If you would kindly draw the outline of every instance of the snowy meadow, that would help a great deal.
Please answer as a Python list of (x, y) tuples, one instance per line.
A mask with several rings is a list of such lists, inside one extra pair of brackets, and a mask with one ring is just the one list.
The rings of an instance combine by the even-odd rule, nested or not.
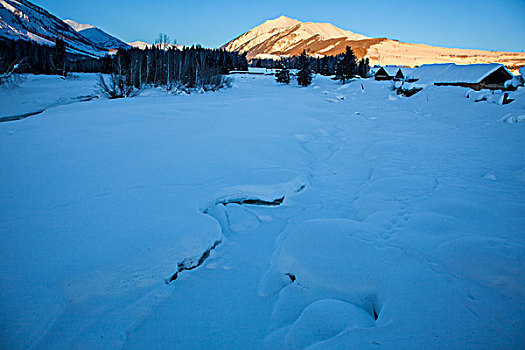
[(0, 118), (42, 112), (21, 120), (0, 122), (0, 231), (2, 242), (0, 253), (0, 348), (73, 349), (483, 349), (520, 349), (525, 343), (525, 122), (525, 88), (510, 93), (511, 103), (500, 106), (498, 93), (481, 97), (465, 88), (429, 86), (411, 97), (397, 96), (390, 83), (361, 78), (345, 85), (317, 75), (309, 88), (276, 84), (273, 76), (234, 74), (232, 87), (214, 93), (175, 95), (149, 88), (134, 98), (112, 100), (97, 98), (96, 75), (77, 74), (65, 81), (56, 76), (26, 76), (18, 87), (0, 88)]

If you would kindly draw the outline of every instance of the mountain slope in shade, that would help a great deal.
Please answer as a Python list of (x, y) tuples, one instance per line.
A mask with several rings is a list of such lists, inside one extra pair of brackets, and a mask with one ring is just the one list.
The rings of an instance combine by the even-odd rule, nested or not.
[(0, 0), (0, 36), (9, 39), (18, 39), (35, 41), (44, 44), (53, 45), (57, 37), (61, 38), (65, 41), (68, 52), (73, 53), (98, 57), (105, 55), (107, 51), (97, 46), (87, 38), (81, 35), (60, 19), (38, 6), (26, 0)]
[(352, 47), (358, 58), (368, 57), (372, 64), (391, 65), (391, 64), (413, 66), (430, 63), (445, 63), (449, 62), (461, 64), (496, 62), (505, 64), (508, 68), (515, 68), (525, 65), (525, 54), (518, 52), (503, 52), (436, 47), (422, 44), (412, 44), (384, 38), (369, 38), (363, 35), (340, 29), (328, 23), (301, 22), (287, 17), (283, 16), (273, 20), (269, 20), (222, 46), (228, 50), (246, 53), (248, 59), (257, 58), (278, 58), (282, 56), (288, 56), (299, 55), (304, 49), (314, 56), (334, 55), (344, 52), (347, 45)]
[(94, 43), (98, 46), (108, 50), (115, 49), (126, 49), (131, 47), (121, 40), (90, 24), (81, 24), (70, 19), (64, 21), (80, 34), (84, 36)]

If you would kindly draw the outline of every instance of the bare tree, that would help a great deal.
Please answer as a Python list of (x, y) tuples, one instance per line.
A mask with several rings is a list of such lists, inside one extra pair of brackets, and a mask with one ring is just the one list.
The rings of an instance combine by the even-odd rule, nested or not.
[(156, 47), (163, 50), (167, 50), (173, 42), (174, 45), (176, 42), (175, 40), (171, 41), (170, 37), (166, 34), (162, 33), (159, 33), (158, 37), (155, 40), (155, 47)]
[(127, 77), (113, 73), (109, 76), (109, 82), (108, 84), (102, 74), (99, 75), (98, 87), (100, 91), (111, 99), (130, 97), (135, 96), (138, 92), (131, 83)]
[(0, 74), (0, 86), (2, 85), (6, 85), (10, 83), (14, 83), (16, 81), (15, 77), (15, 73), (16, 71), (25, 60), (25, 58), (16, 61), (11, 64), (5, 72), (1, 73)]

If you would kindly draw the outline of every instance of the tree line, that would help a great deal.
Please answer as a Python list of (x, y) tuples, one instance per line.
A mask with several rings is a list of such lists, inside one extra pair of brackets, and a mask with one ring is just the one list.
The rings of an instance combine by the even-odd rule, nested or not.
[(189, 90), (201, 89), (205, 91), (214, 91), (228, 85), (229, 81), (223, 76), (233, 70), (247, 70), (248, 66), (245, 56), (234, 52), (230, 52), (220, 49), (206, 49), (199, 46), (185, 47), (181, 49), (167, 46), (154, 45), (143, 50), (136, 48), (125, 50), (119, 50), (112, 60), (111, 73), (111, 79), (119, 78), (125, 86), (140, 89), (143, 85), (162, 86), (168, 89)]
[[(364, 58), (360, 60), (357, 59), (351, 47), (347, 46), (345, 52), (337, 55), (331, 56), (315, 57), (306, 55), (309, 67), (313, 73), (328, 76), (332, 76), (337, 74), (337, 67), (340, 66), (340, 61), (346, 57), (353, 57), (349, 60), (355, 63), (358, 71), (354, 74), (363, 77), (368, 77), (370, 70), (370, 66), (368, 58)], [(286, 57), (282, 57), (278, 60), (268, 59), (252, 59), (251, 66), (256, 67), (272, 69), (280, 69), (285, 66), (288, 69), (301, 69), (302, 61), (301, 56)]]
[(63, 74), (69, 72), (102, 73), (110, 73), (112, 58), (109, 56), (98, 59), (85, 56), (71, 54), (66, 52), (66, 45), (63, 40), (57, 39), (54, 46), (43, 45), (32, 41), (0, 39), (0, 72), (7, 72), (13, 66), (18, 64), (16, 72), (21, 73), (46, 74)]
[[(12, 72), (12, 68), (16, 66), (16, 73), (59, 74), (66, 77), (68, 72), (77, 72), (110, 74), (109, 82), (105, 83), (106, 87), (121, 86), (127, 91), (141, 88), (146, 85), (161, 86), (171, 89), (195, 90), (193, 89), (214, 90), (227, 85), (228, 81), (223, 75), (233, 70), (248, 70), (248, 65), (245, 55), (220, 49), (207, 49), (199, 46), (185, 47), (179, 49), (166, 43), (167, 36), (164, 36), (162, 41), (143, 50), (138, 48), (120, 50), (114, 55), (108, 55), (102, 58), (93, 58), (66, 53), (67, 44), (60, 39), (56, 40), (54, 47), (23, 40), (0, 40), (0, 73)], [(121, 97), (119, 91), (113, 91), (112, 97)], [(101, 77), (101, 84), (104, 88), (104, 78)]]
[(327, 56), (319, 58), (309, 56), (305, 50), (300, 56), (288, 57), (284, 57), (278, 61), (264, 60), (264, 64), (271, 67), (279, 69), (275, 76), (278, 83), (290, 84), (290, 73), (289, 69), (297, 69), (297, 83), (302, 86), (307, 86), (311, 84), (313, 73), (330, 76), (334, 76), (334, 80), (340, 80), (344, 84), (349, 80), (357, 76), (364, 78), (369, 76), (370, 72), (369, 62), (368, 58), (364, 58), (358, 61), (351, 47), (347, 46), (344, 53), (334, 56)]

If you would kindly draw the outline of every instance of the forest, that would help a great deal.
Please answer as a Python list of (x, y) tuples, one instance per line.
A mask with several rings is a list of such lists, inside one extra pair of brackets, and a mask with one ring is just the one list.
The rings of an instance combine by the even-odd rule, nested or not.
[[(347, 46), (347, 50), (343, 53), (333, 56), (315, 57), (308, 55), (306, 51), (305, 51), (309, 67), (313, 73), (328, 76), (336, 75), (338, 66), (343, 59), (347, 56), (356, 63), (356, 75), (363, 77), (368, 76), (370, 68), (368, 58), (364, 58), (358, 61), (353, 52), (349, 53), (348, 49), (352, 49)], [(273, 69), (280, 69), (284, 67), (288, 69), (301, 69), (303, 62), (301, 56), (295, 56), (291, 57), (283, 57), (279, 60), (267, 59), (252, 59), (250, 63), (253, 67)]]
[(186, 47), (180, 49), (163, 45), (153, 45), (143, 50), (136, 48), (125, 50), (120, 50), (114, 55), (108, 55), (102, 58), (94, 58), (76, 55), (67, 52), (67, 46), (61, 39), (57, 39), (54, 46), (47, 46), (32, 42), (20, 40), (0, 40), (0, 79), (5, 82), (15, 73), (52, 74), (58, 74), (66, 78), (69, 73), (76, 72), (110, 74), (109, 81), (104, 80), (101, 74), (101, 86), (109, 88), (116, 87), (118, 91), (107, 91), (111, 97), (124, 97), (146, 85), (163, 86), (168, 89), (197, 90), (195, 89), (214, 90), (226, 86), (229, 81), (223, 76), (233, 70), (247, 70), (248, 64), (244, 55), (219, 49), (209, 49), (198, 46)]

